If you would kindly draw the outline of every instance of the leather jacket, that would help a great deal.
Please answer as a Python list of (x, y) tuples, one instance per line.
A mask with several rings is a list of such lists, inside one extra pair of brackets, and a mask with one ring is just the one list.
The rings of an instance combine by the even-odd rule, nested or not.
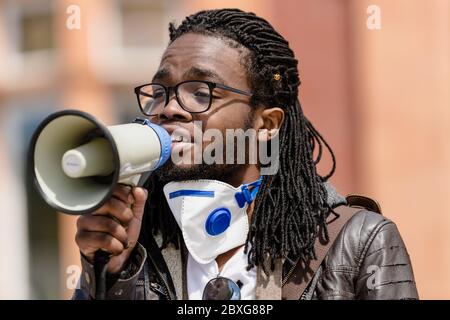
[[(322, 300), (343, 299), (419, 299), (410, 259), (408, 253), (397, 228), (393, 222), (380, 214), (366, 210), (361, 210), (348, 220), (330, 248), (325, 258), (301, 298)], [(186, 272), (187, 250), (182, 241), (178, 250), (172, 245), (160, 250), (160, 239), (148, 236), (149, 240), (145, 247), (140, 244), (136, 246), (129, 260), (127, 268), (116, 278), (110, 278), (107, 282), (107, 299), (134, 299), (143, 300), (166, 299), (188, 299), (187, 290)], [(289, 270), (280, 261), (273, 272), (266, 276), (258, 266), (257, 272), (256, 299), (281, 299), (284, 281), (289, 274)], [(93, 266), (81, 256), (82, 274), (80, 278), (80, 289), (75, 290), (73, 299), (92, 299), (95, 295), (95, 279)], [(334, 205), (343, 205), (342, 200)]]

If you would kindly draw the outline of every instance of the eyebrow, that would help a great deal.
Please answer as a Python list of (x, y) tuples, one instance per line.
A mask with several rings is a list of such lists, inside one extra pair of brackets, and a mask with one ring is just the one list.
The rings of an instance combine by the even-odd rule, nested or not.
[(222, 84), (226, 85), (225, 80), (214, 71), (210, 69), (206, 69), (194, 66), (195, 67), (191, 67), (188, 71), (184, 73), (183, 77), (184, 79), (199, 78), (208, 78), (216, 81)]
[(152, 82), (154, 82), (156, 80), (162, 80), (166, 78), (170, 77), (170, 72), (168, 68), (162, 68), (158, 70), (154, 76), (153, 75)]
[[(199, 67), (193, 66), (183, 74), (183, 79), (194, 79), (198, 78), (202, 79), (207, 78), (214, 80), (223, 85), (227, 85), (224, 79), (220, 76), (214, 71), (210, 69), (206, 69)], [(171, 77), (171, 71), (167, 68), (162, 68), (157, 71), (152, 80), (152, 82), (156, 80), (163, 80)]]

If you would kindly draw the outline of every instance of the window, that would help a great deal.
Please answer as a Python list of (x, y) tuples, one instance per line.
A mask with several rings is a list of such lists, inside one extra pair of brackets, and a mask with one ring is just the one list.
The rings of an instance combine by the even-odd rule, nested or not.
[(166, 9), (163, 1), (157, 0), (144, 0), (128, 0), (121, 2), (122, 28), (122, 46), (127, 47), (148, 47), (161, 46), (165, 39), (164, 37), (167, 33), (167, 24), (165, 20)]
[(4, 1), (0, 1), (0, 33), (5, 36), (0, 38), (0, 46), (2, 53), (0, 61), (0, 88), (17, 90), (40, 87), (44, 87), (50, 84), (55, 77), (57, 65), (55, 62), (56, 51), (55, 28), (54, 3), (48, 0), (30, 1), (19, 0), (15, 1), (10, 0)]
[(25, 14), (21, 16), (20, 26), (21, 32), (21, 43), (20, 50), (23, 52), (28, 52), (38, 50), (42, 50), (49, 49), (53, 48), (54, 42), (53, 38), (52, 21), (52, 17), (48, 11), (43, 13), (29, 14)]

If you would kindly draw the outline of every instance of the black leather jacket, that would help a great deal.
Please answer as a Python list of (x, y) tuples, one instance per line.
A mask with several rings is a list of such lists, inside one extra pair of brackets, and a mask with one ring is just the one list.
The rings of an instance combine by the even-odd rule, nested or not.
[(325, 300), (336, 299), (376, 299), (380, 300), (397, 299), (418, 299), (418, 294), (415, 283), (410, 258), (396, 226), (393, 222), (379, 214), (364, 210), (357, 213), (348, 221), (330, 249), (317, 274), (314, 292), (312, 299), (321, 299)]
[[(379, 214), (366, 210), (362, 210), (354, 215), (345, 225), (333, 244), (311, 283), (307, 291), (311, 292), (306, 299), (417, 299), (418, 295), (409, 256), (396, 226), (393, 222)], [(127, 269), (119, 279), (110, 279), (107, 299), (187, 299), (186, 280), (185, 269), (187, 250), (181, 243), (181, 251), (170, 247), (161, 251), (152, 237), (151, 243), (146, 245), (147, 249), (140, 245), (135, 248)], [(75, 291), (74, 299), (89, 299), (95, 296), (95, 282), (93, 266), (82, 257), (83, 272), (80, 280), (81, 288)], [(281, 286), (261, 288), (259, 298), (267, 299), (280, 297), (276, 292), (278, 288), (282, 290)]]
[[(415, 283), (410, 258), (397, 228), (393, 222), (382, 215), (368, 210), (360, 210), (345, 223), (301, 298), (310, 299), (419, 299)], [(107, 299), (137, 299), (141, 300), (164, 299), (187, 299), (186, 263), (188, 252), (181, 239), (179, 251), (172, 245), (160, 250), (160, 239), (147, 235), (145, 245), (138, 244), (130, 257), (128, 265), (119, 277), (107, 279)], [(290, 275), (289, 268), (284, 268), (280, 260), (273, 273), (268, 277), (263, 274), (261, 268), (257, 268), (256, 299), (281, 299), (284, 280)], [(96, 295), (94, 267), (81, 256), (82, 272), (80, 280), (80, 289), (75, 290), (73, 299), (90, 299)], [(338, 194), (332, 185), (326, 183), (328, 198), (327, 203), (333, 208), (342, 205), (347, 205), (347, 200)]]

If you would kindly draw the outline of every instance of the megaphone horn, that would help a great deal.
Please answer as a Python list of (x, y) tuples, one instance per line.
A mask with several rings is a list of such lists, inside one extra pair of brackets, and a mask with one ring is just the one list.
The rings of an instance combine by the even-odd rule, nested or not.
[(38, 191), (48, 204), (58, 211), (71, 214), (82, 214), (94, 211), (100, 207), (111, 197), (114, 187), (118, 182), (134, 186), (139, 186), (143, 184), (151, 173), (165, 163), (171, 155), (171, 138), (167, 131), (161, 127), (151, 123), (146, 119), (138, 118), (132, 123), (110, 126), (106, 126), (88, 113), (76, 110), (64, 110), (50, 115), (39, 125), (31, 141), (29, 157), (34, 183)]

